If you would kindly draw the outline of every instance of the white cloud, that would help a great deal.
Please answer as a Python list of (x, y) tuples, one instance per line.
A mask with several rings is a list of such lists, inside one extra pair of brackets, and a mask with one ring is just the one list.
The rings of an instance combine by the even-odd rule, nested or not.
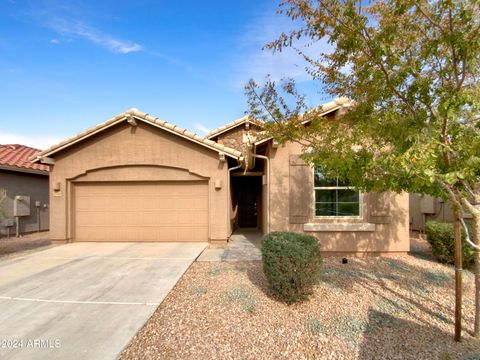
[(202, 124), (200, 123), (196, 123), (195, 122), (194, 127), (205, 135), (211, 131), (211, 130)]
[(110, 35), (104, 33), (99, 30), (85, 24), (79, 21), (68, 21), (62, 18), (51, 18), (47, 25), (62, 35), (67, 35), (82, 38), (93, 43), (108, 49), (113, 52), (122, 54), (126, 54), (143, 50), (143, 46), (137, 43), (131, 41), (118, 39)]
[(49, 39), (49, 43), (56, 45), (64, 43), (69, 43), (73, 42), (73, 39), (71, 38), (65, 38), (57, 39), (59, 38), (54, 38), (50, 40)]
[(0, 131), (0, 144), (20, 144), (39, 149), (45, 149), (57, 143), (62, 140), (61, 137), (57, 137), (49, 135), (41, 134), (34, 134), (36, 135), (28, 134), (21, 134), (9, 133)]
[[(232, 61), (234, 68), (233, 74), (234, 74), (233, 82), (235, 87), (242, 86), (251, 78), (260, 82), (269, 74), (273, 80), (277, 81), (283, 78), (292, 78), (299, 82), (303, 82), (311, 80), (311, 76), (306, 73), (305, 69), (308, 64), (296, 50), (292, 48), (285, 48), (280, 52), (273, 53), (270, 49), (261, 50), (266, 44), (275, 40), (283, 32), (288, 33), (289, 30), (295, 29), (295, 23), (285, 16), (277, 14), (272, 9), (255, 18), (248, 25), (239, 41), (239, 45), (235, 53), (235, 57)], [(295, 44), (296, 47), (308, 55), (318, 58), (321, 53), (329, 53), (333, 48), (323, 39), (317, 42), (309, 43), (307, 39), (300, 39)]]

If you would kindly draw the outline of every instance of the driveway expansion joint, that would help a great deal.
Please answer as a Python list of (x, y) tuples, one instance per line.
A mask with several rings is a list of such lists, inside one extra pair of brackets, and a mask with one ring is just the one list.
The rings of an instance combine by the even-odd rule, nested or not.
[(143, 302), (121, 302), (99, 301), (92, 301), (70, 300), (62, 300), (46, 299), (28, 298), (18, 297), (0, 296), (0, 300), (24, 301), (37, 302), (55, 303), (78, 304), (84, 304), (107, 305), (134, 305), (155, 306), (159, 306), (161, 303)]

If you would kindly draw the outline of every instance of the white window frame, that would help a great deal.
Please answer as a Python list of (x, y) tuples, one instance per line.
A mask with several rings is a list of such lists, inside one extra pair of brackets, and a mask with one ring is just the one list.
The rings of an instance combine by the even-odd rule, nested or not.
[[(357, 191), (359, 195), (359, 215), (342, 216), (330, 215), (316, 215), (316, 190), (355, 190), (355, 188), (351, 186), (325, 186), (315, 187), (315, 165), (312, 168), (312, 180), (313, 190), (312, 194), (313, 202), (313, 210), (314, 218), (319, 219), (363, 219), (363, 194), (361, 191)], [(338, 177), (337, 182), (338, 184)]]

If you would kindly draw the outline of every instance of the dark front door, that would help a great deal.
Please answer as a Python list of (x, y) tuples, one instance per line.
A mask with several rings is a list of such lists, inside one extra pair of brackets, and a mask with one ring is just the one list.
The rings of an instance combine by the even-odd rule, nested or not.
[(241, 228), (256, 228), (258, 225), (258, 217), (260, 209), (261, 189), (261, 177), (256, 176), (254, 177), (235, 177), (232, 182), (235, 196), (238, 207), (238, 226)]

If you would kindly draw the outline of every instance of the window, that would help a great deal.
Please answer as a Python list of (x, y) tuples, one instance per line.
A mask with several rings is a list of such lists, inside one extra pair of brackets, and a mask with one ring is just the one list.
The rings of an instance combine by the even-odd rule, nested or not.
[(336, 217), (353, 216), (360, 216), (360, 193), (350, 186), (342, 182), (337, 178), (327, 178), (322, 171), (322, 168), (317, 166), (314, 170), (314, 185), (315, 207), (315, 216), (332, 216)]

